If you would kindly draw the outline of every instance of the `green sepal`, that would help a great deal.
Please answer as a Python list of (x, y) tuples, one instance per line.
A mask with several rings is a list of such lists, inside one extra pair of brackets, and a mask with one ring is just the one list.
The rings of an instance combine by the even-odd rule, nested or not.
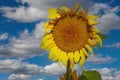
[(95, 33), (102, 39), (104, 39), (109, 38), (109, 37), (101, 33)]

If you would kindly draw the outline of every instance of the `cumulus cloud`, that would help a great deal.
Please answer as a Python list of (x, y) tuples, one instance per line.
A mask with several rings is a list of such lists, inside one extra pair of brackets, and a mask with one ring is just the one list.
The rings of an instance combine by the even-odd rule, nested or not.
[[(58, 65), (58, 63), (53, 63), (49, 65), (44, 66), (46, 67), (35, 65), (37, 64), (30, 64), (27, 62), (23, 62), (19, 60), (13, 59), (8, 59), (4, 60), (0, 60), (0, 72), (3, 73), (7, 73), (12, 74), (7, 78), (10, 80), (28, 80), (34, 76), (46, 75), (47, 77), (47, 75), (58, 76), (62, 75), (66, 71), (65, 67), (61, 64), (61, 66)], [(96, 71), (100, 72), (101, 75), (103, 80), (119, 80), (120, 76), (120, 70), (118, 70), (115, 68), (109, 68), (106, 67), (102, 68), (94, 68), (90, 70), (98, 70)], [(80, 69), (79, 71), (80, 67), (77, 66), (79, 65), (75, 65), (75, 68), (79, 74)]]
[(33, 75), (40, 74), (42, 69), (44, 68), (39, 66), (38, 65), (32, 64), (30, 64), (26, 62), (22, 62), (19, 60), (14, 60), (16, 59), (13, 60), (7, 59), (5, 60), (0, 60), (0, 72), (7, 73), (16, 74), (20, 74)]
[(117, 42), (115, 43), (107, 45), (104, 45), (104, 47), (109, 48), (120, 48), (120, 42)]
[(61, 74), (65, 73), (66, 69), (65, 68), (61, 63), (59, 67), (58, 63), (52, 63), (51, 65), (47, 65), (45, 66), (43, 71), (45, 74), (54, 75), (63, 75)]
[[(82, 0), (78, 1), (69, 1), (69, 2), (68, 4), (68, 0), (62, 0), (58, 1), (54, 0), (21, 0), (16, 2), (22, 2), (20, 3), (24, 4), (21, 6), (19, 7), (1, 7), (0, 10), (1, 11), (3, 12), (3, 16), (10, 19), (16, 20), (20, 22), (30, 22), (37, 21), (45, 19), (48, 14), (47, 10), (51, 7), (57, 8), (62, 6), (65, 5), (69, 7), (74, 5), (76, 2), (80, 2), (83, 7), (86, 8), (92, 5), (92, 2), (88, 0), (86, 1)], [(30, 5), (28, 7), (24, 6), (23, 5), (26, 4)]]
[(44, 80), (40, 78), (41, 79), (36, 79), (39, 80)]
[[(100, 29), (103, 33), (109, 33), (110, 30), (116, 29), (120, 29), (120, 22), (119, 24), (120, 20), (120, 16), (116, 13), (118, 13), (120, 9), (119, 6), (112, 7), (105, 3), (93, 3), (92, 1), (88, 0), (87, 1), (83, 0), (75, 1), (76, 0), (72, 1), (69, 1), (69, 4), (68, 1), (69, 0), (62, 0), (58, 1), (54, 0), (20, 0), (19, 3), (20, 1), (23, 5), (20, 7), (1, 7), (0, 10), (1, 11), (3, 12), (3, 16), (7, 17), (8, 18), (22, 22), (31, 22), (40, 20), (44, 20), (45, 18), (48, 14), (47, 10), (51, 7), (57, 8), (62, 6), (65, 5), (68, 7), (74, 6), (73, 5), (77, 2), (79, 2), (81, 6), (84, 6), (82, 7), (86, 9), (88, 8), (90, 12), (90, 13), (97, 14), (101, 14), (101, 17), (98, 19), (97, 20), (102, 23), (96, 26), (96, 27)], [(28, 4), (29, 6), (27, 7), (23, 6), (24, 4)]]
[(35, 28), (31, 33), (26, 29), (22, 32), (20, 34), (19, 38), (13, 37), (11, 38), (8, 44), (2, 45), (0, 47), (0, 57), (10, 58), (14, 57), (19, 58), (27, 58), (39, 55), (46, 53), (47, 52), (41, 49), (40, 50), (40, 46), (41, 38), (43, 34), (43, 30), (42, 28), (43, 22), (39, 23), (38, 23)]
[(13, 74), (9, 76), (8, 79), (9, 80), (30, 80), (31, 76), (30, 75), (18, 74)]
[(102, 76), (102, 80), (119, 80), (120, 78), (120, 70), (118, 70), (115, 68), (110, 68), (104, 67), (106, 68), (102, 68), (92, 69), (93, 70), (98, 70), (96, 71), (100, 72), (101, 76)]
[(90, 56), (87, 60), (88, 62), (92, 62), (98, 64), (100, 64), (108, 62), (112, 62), (116, 60), (116, 59), (109, 57), (110, 56), (103, 57), (102, 54), (99, 54), (95, 55), (90, 55)]
[(0, 34), (0, 40), (6, 40), (8, 37), (8, 33), (4, 33)]
[(3, 73), (7, 73), (11, 74), (8, 79), (11, 80), (26, 80), (34, 76), (36, 76), (40, 75), (38, 76), (43, 75), (51, 75), (56, 76), (61, 75), (66, 71), (65, 67), (61, 64), (61, 66), (58, 65), (58, 63), (53, 63), (49, 65), (44, 66), (46, 67), (35, 65), (37, 64), (30, 64), (27, 62), (22, 62), (21, 60), (11, 59), (8, 59), (4, 60), (0, 60), (0, 72)]
[(79, 3), (81, 3), (79, 4), (85, 8), (87, 8), (93, 4), (90, 0), (85, 0), (87, 1), (83, 0), (78, 0), (80, 1), (76, 0), (72, 1), (68, 0), (58, 0), (60, 1), (52, 0), (40, 0), (42, 1), (38, 0), (21, 0), (21, 1), (24, 5), (26, 3), (30, 5), (31, 6), (33, 6), (40, 9), (47, 9), (51, 7), (58, 7), (65, 6), (70, 7), (75, 5), (77, 1)]
[(44, 18), (46, 18), (44, 17), (48, 14), (43, 10), (42, 9), (40, 10), (32, 6), (28, 7), (29, 8), (22, 6), (21, 7), (15, 8), (8, 7), (4, 7), (0, 8), (0, 10), (1, 10), (5, 13), (2, 15), (8, 18), (22, 22), (31, 22), (40, 20)]
[(105, 3), (96, 3), (93, 5), (94, 6), (90, 8), (90, 13), (99, 14), (101, 14), (101, 17), (97, 19), (101, 24), (97, 25), (96, 27), (100, 29), (103, 33), (109, 33), (110, 30), (119, 29), (120, 29), (120, 22), (119, 24), (120, 20), (120, 16), (116, 13), (118, 13), (120, 9), (119, 6), (112, 7)]

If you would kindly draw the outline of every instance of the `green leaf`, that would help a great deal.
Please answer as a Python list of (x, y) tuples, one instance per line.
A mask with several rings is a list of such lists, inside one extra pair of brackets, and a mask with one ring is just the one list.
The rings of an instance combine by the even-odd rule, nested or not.
[[(100, 73), (94, 70), (90, 70), (86, 71), (84, 70), (82, 73), (81, 78), (80, 80), (102, 80), (101, 75), (99, 74)], [(82, 79), (83, 76), (85, 78)]]
[(81, 75), (78, 80), (89, 80), (83, 75)]
[(102, 39), (105, 39), (110, 37), (103, 35), (105, 34), (99, 33), (96, 34)]

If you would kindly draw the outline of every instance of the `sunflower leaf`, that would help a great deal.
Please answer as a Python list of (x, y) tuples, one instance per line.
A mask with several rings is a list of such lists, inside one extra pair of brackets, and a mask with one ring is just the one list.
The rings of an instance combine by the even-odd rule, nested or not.
[(83, 75), (81, 75), (79, 79), (78, 77), (78, 80), (89, 80)]
[(104, 39), (109, 38), (109, 37), (101, 33), (97, 33), (98, 36), (102, 39)]
[(91, 70), (85, 71), (85, 69), (82, 73), (81, 77), (80, 75), (81, 80), (102, 80), (101, 75), (99, 74), (100, 73), (95, 70)]

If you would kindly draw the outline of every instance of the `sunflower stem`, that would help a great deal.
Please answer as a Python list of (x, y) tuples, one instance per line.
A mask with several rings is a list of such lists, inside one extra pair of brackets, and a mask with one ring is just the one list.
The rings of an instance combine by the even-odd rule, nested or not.
[(66, 80), (70, 80), (70, 74), (71, 70), (70, 65), (70, 61), (68, 59), (67, 63), (67, 67), (66, 76)]

